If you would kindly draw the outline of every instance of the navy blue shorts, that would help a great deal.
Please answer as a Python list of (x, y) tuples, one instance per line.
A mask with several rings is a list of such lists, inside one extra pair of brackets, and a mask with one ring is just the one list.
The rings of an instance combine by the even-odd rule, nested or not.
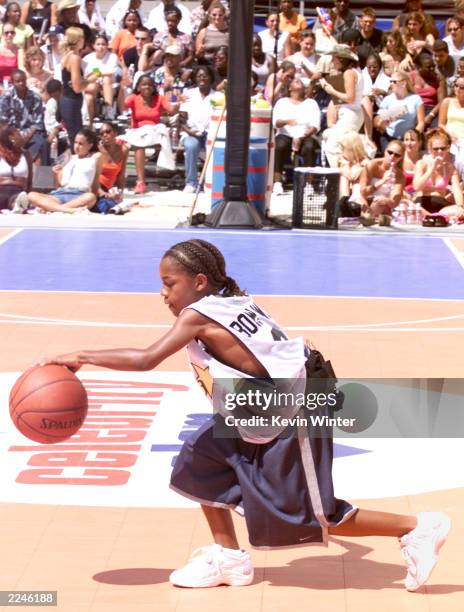
[(357, 508), (345, 501), (334, 497), (332, 477), (333, 443), (332, 438), (298, 438), (295, 431), (290, 437), (278, 438), (265, 444), (253, 444), (238, 438), (220, 438), (213, 435), (215, 419), (221, 419), (220, 415), (215, 415), (186, 440), (176, 461), (171, 478), (171, 488), (179, 493), (204, 505), (233, 509), (245, 516), (250, 542), (253, 546), (265, 548), (291, 546), (327, 541), (327, 527), (344, 522), (356, 512)]

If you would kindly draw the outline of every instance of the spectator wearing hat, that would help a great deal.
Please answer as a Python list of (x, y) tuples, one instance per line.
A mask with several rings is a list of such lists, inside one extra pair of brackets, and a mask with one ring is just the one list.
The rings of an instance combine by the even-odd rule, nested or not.
[(15, 32), (15, 36), (13, 40), (14, 44), (25, 52), (28, 46), (32, 46), (35, 42), (33, 37), (34, 31), (31, 26), (21, 23), (21, 10), (20, 5), (16, 2), (9, 2), (6, 6), (5, 14), (3, 18), (3, 22), (0, 26), (0, 34), (1, 36), (4, 26), (8, 23), (14, 26)]
[(82, 24), (79, 22), (78, 13), (80, 5), (78, 0), (59, 0), (57, 7), (57, 21), (63, 32), (66, 33), (66, 30), (71, 27), (75, 28), (79, 28), (82, 30), (84, 38), (84, 46), (81, 52), (82, 57), (83, 56), (92, 51), (93, 34), (91, 28), (86, 24)]
[(43, 107), (41, 97), (27, 87), (25, 71), (17, 69), (12, 72), (12, 87), (8, 88), (0, 97), (0, 124), (4, 124), (18, 129), (22, 140), (22, 145), (30, 154), (33, 161), (39, 165), (48, 163), (48, 147), (45, 133)]
[(62, 56), (62, 53), (60, 49), (60, 44), (64, 37), (64, 32), (61, 26), (55, 25), (49, 28), (47, 35), (47, 42), (40, 47), (46, 57), (45, 68), (54, 74), (60, 64)]
[[(28, 0), (22, 5), (21, 14), (21, 23), (31, 26), (35, 34), (37, 39), (39, 39), (40, 35), (45, 34), (49, 28), (57, 23), (56, 5), (48, 0)], [(36, 41), (40, 44), (44, 41), (43, 40)]]
[(165, 48), (163, 65), (150, 73), (156, 88), (159, 93), (168, 99), (177, 102), (179, 96), (189, 84), (189, 78), (191, 74), (191, 70), (184, 69), (181, 64), (182, 54), (181, 48), (176, 45), (171, 45)]
[(182, 2), (175, 0), (161, 0), (161, 2), (154, 8), (150, 12), (146, 24), (150, 31), (151, 30), (156, 29), (156, 31), (161, 32), (167, 30), (166, 16), (166, 12), (175, 6), (181, 11), (181, 19), (178, 25), (180, 31), (191, 34), (192, 30), (190, 15), (190, 12)]
[(332, 99), (329, 105), (328, 116), (328, 129), (323, 132), (323, 148), (331, 168), (337, 166), (340, 152), (340, 142), (343, 135), (349, 131), (359, 131), (364, 124), (364, 114), (362, 104), (364, 85), (361, 71), (358, 65), (358, 57), (348, 46), (339, 44), (334, 46), (334, 49), (327, 54), (332, 56), (334, 67), (342, 73), (344, 91), (339, 91), (324, 79), (319, 80), (320, 86)]

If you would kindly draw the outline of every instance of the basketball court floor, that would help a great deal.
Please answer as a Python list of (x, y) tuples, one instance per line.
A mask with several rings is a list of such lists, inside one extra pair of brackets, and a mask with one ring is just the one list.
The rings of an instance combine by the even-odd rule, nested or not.
[[(166, 612), (316, 611), (353, 612), (392, 610), (435, 612), (464, 611), (464, 451), (462, 441), (462, 396), (455, 392), (456, 429), (439, 438), (434, 431), (409, 428), (398, 418), (396, 434), (389, 437), (336, 437), (334, 472), (336, 494), (366, 508), (403, 513), (442, 509), (450, 515), (454, 525), (429, 584), (413, 595), (401, 585), (406, 571), (396, 540), (384, 538), (330, 538), (329, 545), (278, 550), (252, 550), (256, 578), (250, 587), (190, 590), (171, 587), (168, 573), (185, 563), (194, 549), (212, 542), (199, 507), (168, 489), (170, 470), (185, 438), (207, 418), (209, 406), (190, 374), (184, 353), (170, 358), (156, 371), (145, 373), (114, 372), (86, 367), (79, 374), (88, 389), (90, 408), (86, 423), (76, 436), (61, 444), (42, 446), (23, 437), (14, 428), (8, 416), (8, 393), (18, 374), (45, 356), (82, 348), (145, 346), (160, 337), (174, 321), (159, 295), (158, 264), (163, 253), (172, 243), (198, 236), (215, 243), (225, 254), (229, 274), (286, 328), (289, 335), (304, 335), (332, 360), (339, 378), (415, 379), (444, 378), (451, 387), (463, 378), (464, 302), (464, 239), (448, 234), (395, 235), (324, 232), (270, 232), (84, 228), (28, 227), (0, 228), (0, 338), (0, 448), (2, 468), (0, 472), (0, 591), (58, 591), (58, 609), (67, 612), (147, 611)], [(242, 546), (249, 547), (243, 519), (235, 518)]]

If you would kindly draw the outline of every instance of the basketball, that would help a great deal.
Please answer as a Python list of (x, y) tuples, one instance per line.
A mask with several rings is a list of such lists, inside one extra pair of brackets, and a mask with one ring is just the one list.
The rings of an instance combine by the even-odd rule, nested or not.
[(41, 366), (34, 366), (21, 375), (14, 385), (10, 393), (9, 402), (10, 415), (16, 427), (23, 435), (36, 442), (47, 444), (52, 444), (65, 440), (77, 432), (82, 425), (87, 414), (88, 402), (86, 390), (79, 379), (68, 368), (58, 365), (50, 364)]

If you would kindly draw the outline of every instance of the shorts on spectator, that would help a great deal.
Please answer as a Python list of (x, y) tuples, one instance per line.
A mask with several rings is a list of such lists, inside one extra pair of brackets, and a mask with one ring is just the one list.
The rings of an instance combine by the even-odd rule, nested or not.
[(80, 196), (85, 194), (86, 192), (81, 190), (68, 188), (60, 188), (50, 192), (50, 195), (58, 199), (61, 204), (66, 204)]

